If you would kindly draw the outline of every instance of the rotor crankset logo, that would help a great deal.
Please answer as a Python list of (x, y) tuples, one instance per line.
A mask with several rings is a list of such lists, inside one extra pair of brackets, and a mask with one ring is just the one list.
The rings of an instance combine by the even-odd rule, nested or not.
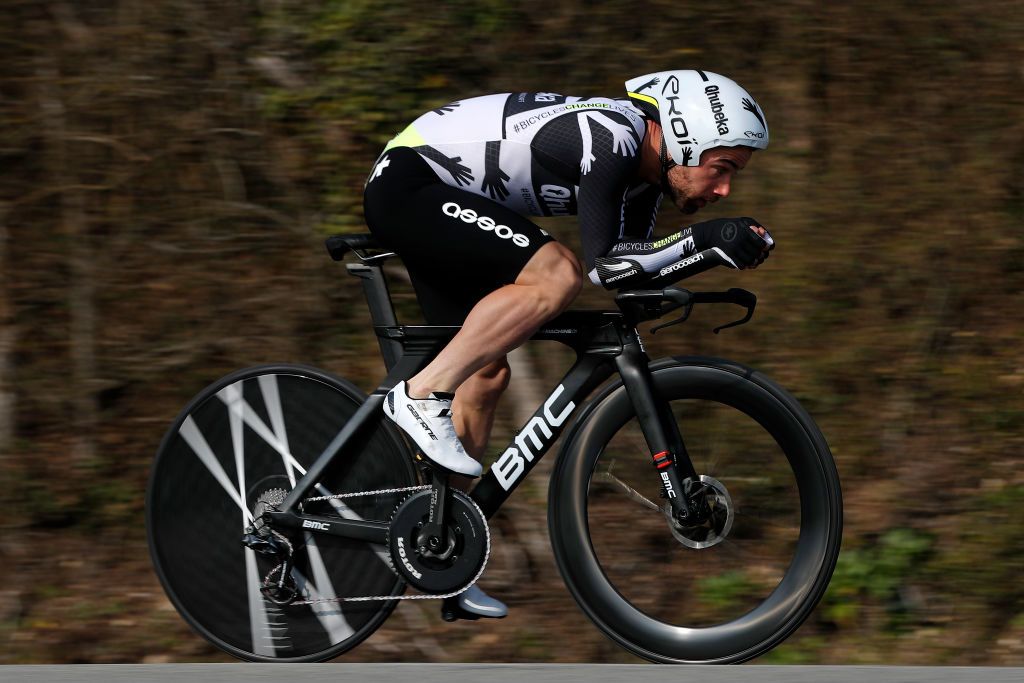
[(510, 239), (515, 245), (526, 248), (530, 245), (529, 238), (521, 233), (515, 233), (509, 226), (496, 224), (495, 220), (487, 216), (478, 215), (474, 209), (468, 208), (463, 208), (455, 202), (448, 202), (441, 207), (444, 214), (451, 217), (459, 219), (467, 223), (474, 223), (482, 230), (489, 232), (493, 231), (495, 235), (502, 239)]
[(406, 569), (416, 578), (418, 579), (422, 578), (422, 574), (416, 570), (409, 560), (406, 551), (403, 537), (397, 537), (398, 552), (401, 560)]

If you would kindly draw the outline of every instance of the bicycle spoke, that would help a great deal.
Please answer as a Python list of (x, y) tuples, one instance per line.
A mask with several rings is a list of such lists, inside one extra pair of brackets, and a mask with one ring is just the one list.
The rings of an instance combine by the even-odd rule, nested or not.
[(605, 481), (619, 488), (627, 497), (656, 512), (661, 513), (661, 508), (638, 492), (616, 476), (611, 474), (609, 470), (598, 474), (594, 477), (599, 481)]

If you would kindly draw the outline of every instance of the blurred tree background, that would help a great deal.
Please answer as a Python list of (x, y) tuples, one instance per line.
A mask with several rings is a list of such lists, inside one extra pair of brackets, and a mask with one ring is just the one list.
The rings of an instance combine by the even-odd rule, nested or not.
[[(161, 436), (182, 406), (207, 383), (237, 367), (270, 361), (305, 362), (342, 374), (369, 390), (383, 374), (360, 291), (323, 252), (322, 237), (334, 231), (362, 231), (361, 184), (386, 140), (424, 110), (473, 94), (524, 90), (621, 97), (625, 78), (661, 69), (702, 68), (733, 76), (760, 100), (774, 135), (714, 215), (754, 215), (771, 228), (780, 246), (766, 266), (753, 273), (707, 273), (693, 287), (747, 286), (762, 300), (753, 324), (715, 337), (708, 332), (723, 311), (698, 314), (687, 328), (649, 338), (651, 356), (688, 352), (727, 356), (760, 368), (799, 396), (821, 425), (837, 457), (846, 497), (845, 544), (831, 589), (808, 623), (763, 662), (1024, 664), (1024, 380), (1020, 312), (1024, 306), (1024, 12), (1009, 0), (821, 3), (802, 0), (756, 3), (494, 0), (436, 3), (353, 0), (89, 0), (6, 0), (0, 8), (0, 497), (0, 663), (226, 660), (191, 632), (166, 601), (149, 565), (143, 521), (147, 469)], [(484, 585), (511, 605), (510, 618), (481, 626), (441, 623), (434, 605), (403, 604), (389, 623), (345, 660), (634, 661), (588, 623), (565, 593), (546, 545), (545, 482), (529, 481), (494, 522), (497, 545)], [(516, 375), (495, 438), (503, 443), (537, 388), (555, 381), (570, 359), (539, 345), (516, 355)], [(543, 223), (570, 246), (578, 243), (572, 218)], [(609, 295), (590, 287), (580, 304), (607, 307)], [(678, 227), (682, 218), (666, 209), (658, 223), (661, 234)], [(397, 286), (402, 311), (412, 310), (411, 293)]]

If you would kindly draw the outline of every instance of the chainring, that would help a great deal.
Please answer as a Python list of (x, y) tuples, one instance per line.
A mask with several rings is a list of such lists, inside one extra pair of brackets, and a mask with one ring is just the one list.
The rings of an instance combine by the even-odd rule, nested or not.
[(482, 572), (489, 555), (490, 541), (487, 522), (477, 505), (462, 491), (451, 491), (451, 503), (447, 516), (448, 546), (434, 553), (424, 552), (426, 543), (422, 529), (429, 519), (432, 491), (426, 490), (411, 495), (397, 507), (389, 524), (387, 545), (394, 570), (410, 585), (424, 593), (435, 595), (450, 593), (466, 587), (475, 581)]

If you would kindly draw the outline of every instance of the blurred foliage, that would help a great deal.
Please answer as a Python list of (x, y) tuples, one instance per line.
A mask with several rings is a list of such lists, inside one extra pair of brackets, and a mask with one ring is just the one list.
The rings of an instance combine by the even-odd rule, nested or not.
[(892, 628), (899, 626), (899, 617), (907, 611), (907, 606), (899, 593), (905, 584), (914, 580), (924, 558), (932, 546), (932, 539), (911, 529), (890, 529), (871, 547), (848, 550), (841, 554), (831, 583), (820, 609), (824, 617), (841, 625), (855, 623), (867, 599), (882, 603), (890, 618), (887, 627)]
[[(236, 367), (275, 360), (324, 366), (370, 389), (383, 370), (358, 288), (322, 252), (327, 231), (361, 230), (361, 184), (386, 140), (422, 111), (470, 95), (521, 89), (618, 96), (627, 77), (667, 68), (703, 68), (734, 76), (758, 98), (770, 120), (773, 146), (756, 157), (716, 215), (754, 215), (771, 227), (780, 247), (756, 273), (708, 273), (690, 287), (744, 286), (762, 301), (753, 324), (715, 336), (707, 332), (732, 312), (699, 310), (687, 326), (646, 338), (652, 356), (693, 352), (730, 357), (756, 366), (798, 395), (822, 426), (839, 463), (846, 503), (845, 545), (831, 590), (809, 623), (767, 659), (776, 662), (1024, 663), (1024, 431), (1024, 382), (1020, 314), (1024, 301), (1024, 100), (1024, 15), (1012, 1), (817, 3), (800, 0), (707, 4), (654, 1), (375, 3), (365, 0), (5, 1), (0, 8), (0, 460), (0, 489), (6, 511), (0, 541), (0, 662), (84, 662), (224, 659), (189, 631), (162, 595), (149, 567), (141, 521), (148, 464), (165, 428), (198, 389)], [(530, 483), (495, 524), (497, 555), (484, 583), (514, 608), (509, 620), (477, 629), (441, 624), (432, 608), (407, 606), (348, 659), (631, 661), (590, 626), (565, 594), (544, 545), (543, 486)], [(560, 375), (567, 357), (545, 348), (530, 355), (548, 385)], [(742, 578), (706, 585), (709, 600), (728, 600), (744, 590)], [(404, 319), (416, 306), (397, 269), (393, 289)], [(563, 242), (578, 247), (572, 220), (543, 222)], [(608, 295), (591, 288), (580, 298), (583, 306), (608, 306)], [(658, 226), (662, 234), (678, 226), (681, 218), (665, 211)], [(572, 650), (549, 645), (568, 629), (575, 634)], [(515, 426), (503, 415), (494, 438), (500, 443)]]

